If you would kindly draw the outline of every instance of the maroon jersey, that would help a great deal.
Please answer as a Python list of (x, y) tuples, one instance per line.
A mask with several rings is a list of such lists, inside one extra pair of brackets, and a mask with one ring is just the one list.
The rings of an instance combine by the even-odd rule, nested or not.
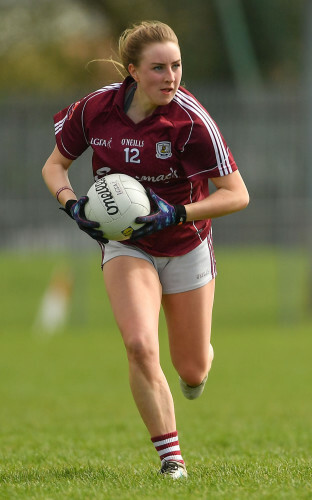
[[(190, 92), (180, 87), (172, 101), (167, 105), (156, 108), (153, 114), (136, 124), (124, 113), (124, 104), (127, 91), (133, 82), (132, 77), (127, 77), (124, 82), (109, 85), (92, 93), (56, 114), (54, 118), (57, 147), (66, 158), (74, 160), (82, 154), (90, 145), (93, 149), (92, 166), (95, 180), (112, 173), (123, 173), (134, 177), (146, 187), (150, 187), (161, 197), (173, 204), (187, 204), (201, 200), (208, 196), (208, 178), (227, 175), (238, 169), (229, 149), (216, 124), (205, 109)], [(197, 246), (207, 237), (211, 226), (211, 220), (189, 222), (181, 226), (170, 226), (162, 231), (136, 241), (126, 241), (122, 243), (134, 245), (155, 256), (174, 256), (183, 255)]]

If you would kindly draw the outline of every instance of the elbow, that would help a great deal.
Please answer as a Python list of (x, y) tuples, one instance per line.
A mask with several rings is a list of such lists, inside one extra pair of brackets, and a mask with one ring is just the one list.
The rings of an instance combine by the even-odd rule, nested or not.
[(246, 191), (245, 195), (242, 200), (242, 209), (244, 209), (248, 206), (250, 201), (250, 197), (248, 191)]
[(249, 204), (250, 199), (249, 194), (247, 190), (247, 188), (240, 196), (238, 200), (238, 210), (244, 210)]
[(42, 176), (44, 180), (46, 179), (47, 171), (47, 163), (43, 166), (42, 171)]

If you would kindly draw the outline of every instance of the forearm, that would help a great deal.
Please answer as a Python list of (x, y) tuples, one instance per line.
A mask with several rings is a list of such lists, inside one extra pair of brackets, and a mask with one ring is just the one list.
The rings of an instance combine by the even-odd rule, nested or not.
[(243, 184), (240, 189), (232, 191), (222, 187), (206, 198), (200, 201), (191, 204), (185, 205), (187, 216), (187, 221), (200, 220), (215, 218), (227, 215), (245, 209), (249, 202), (249, 196), (247, 190)]
[[(73, 191), (68, 175), (68, 169), (69, 165), (64, 165), (53, 158), (53, 153), (48, 159), (42, 170), (43, 179), (49, 190), (54, 197), (58, 196), (58, 201), (64, 206), (69, 199), (75, 199), (77, 198)], [(68, 189), (60, 190), (65, 187)]]

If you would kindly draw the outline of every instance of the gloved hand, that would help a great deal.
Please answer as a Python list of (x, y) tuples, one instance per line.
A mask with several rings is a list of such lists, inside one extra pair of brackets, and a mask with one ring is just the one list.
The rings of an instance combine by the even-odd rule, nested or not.
[(154, 193), (152, 189), (149, 188), (146, 190), (152, 205), (154, 205), (155, 209), (150, 215), (137, 217), (135, 221), (136, 223), (145, 225), (134, 231), (131, 236), (131, 239), (138, 239), (161, 230), (169, 226), (182, 224), (186, 222), (186, 211), (184, 205), (172, 205)]
[(65, 208), (59, 208), (66, 212), (77, 224), (80, 229), (88, 234), (92, 238), (103, 243), (108, 243), (108, 240), (103, 236), (103, 232), (96, 229), (101, 225), (97, 222), (88, 220), (85, 215), (84, 211), (84, 207), (88, 200), (88, 196), (84, 196), (77, 200), (68, 200), (66, 203)]

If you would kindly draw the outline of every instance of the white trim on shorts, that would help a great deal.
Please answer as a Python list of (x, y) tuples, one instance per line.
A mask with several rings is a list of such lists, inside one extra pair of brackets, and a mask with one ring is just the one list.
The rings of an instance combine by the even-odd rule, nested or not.
[(103, 253), (102, 263), (102, 267), (110, 260), (116, 257), (123, 256), (128, 256), (145, 260), (151, 263), (158, 273), (162, 289), (162, 294), (171, 294), (189, 291), (203, 286), (216, 277), (217, 273), (212, 241), (212, 232), (210, 231), (207, 238), (194, 249), (182, 256), (170, 257), (156, 257), (149, 254), (137, 247), (123, 244), (116, 241), (109, 241), (105, 246), (101, 245)]

